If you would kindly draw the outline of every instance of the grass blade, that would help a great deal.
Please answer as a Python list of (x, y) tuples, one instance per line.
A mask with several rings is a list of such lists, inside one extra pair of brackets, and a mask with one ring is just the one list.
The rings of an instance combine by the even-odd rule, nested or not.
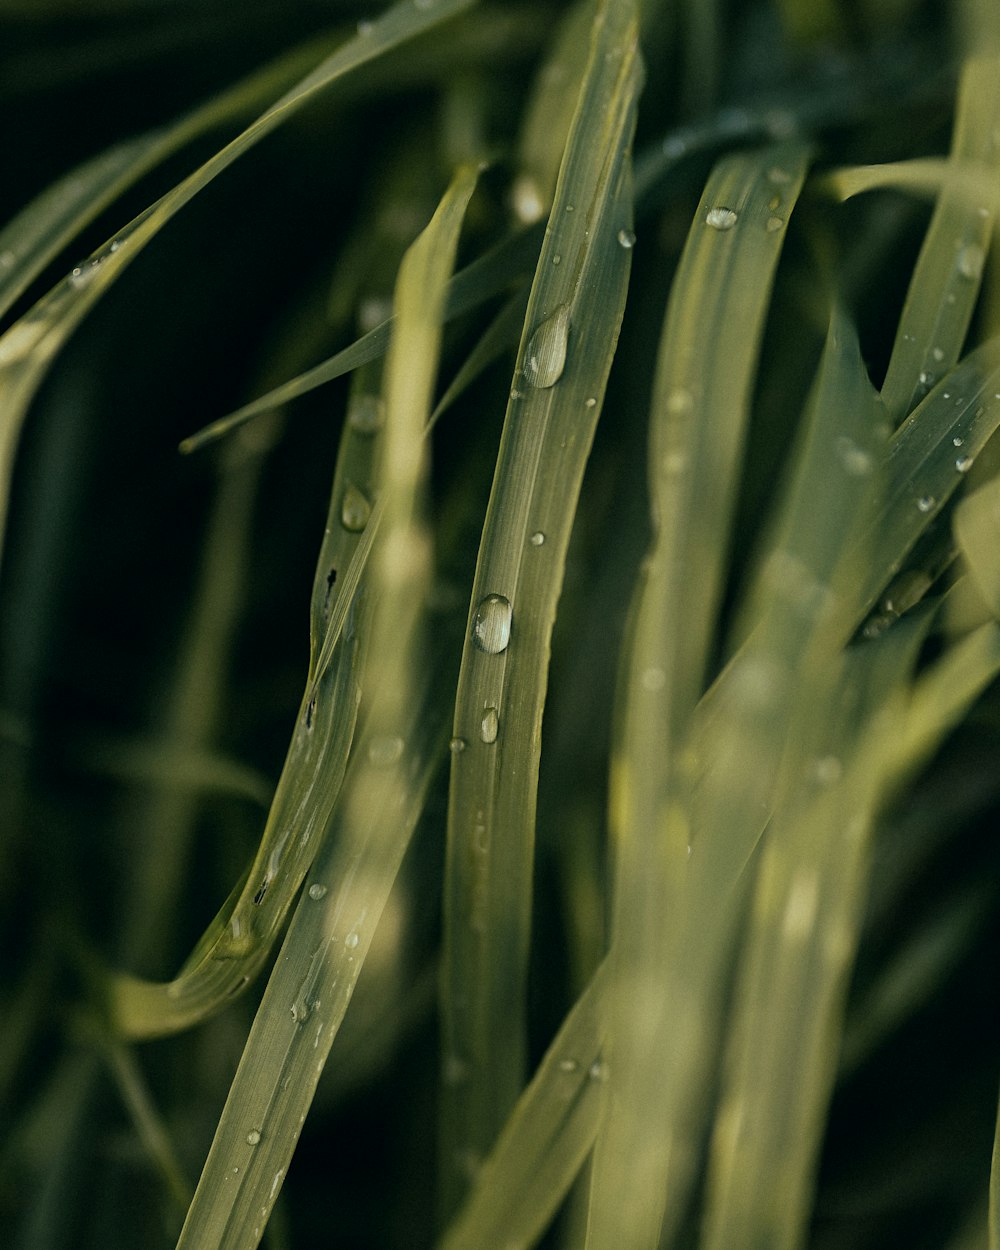
[(442, 1089), (441, 1166), (443, 1208), (448, 1215), (496, 1138), (523, 1085), (525, 1043), (525, 987), (530, 927), (536, 793), (550, 642), (575, 507), (620, 325), (631, 259), (631, 193), (629, 152), (640, 76), (633, 6), (608, 3), (597, 18), (588, 69), (562, 166), (550, 220), (533, 284), (476, 571), (455, 709), (454, 736), (464, 748), (453, 753), (445, 875), (445, 929), (442, 983), (444, 1071), (464, 1073)]
[(727, 159), (715, 169), (702, 197), (673, 288), (660, 348), (651, 421), (649, 460), (655, 536), (638, 596), (628, 668), (622, 741), (615, 747), (611, 820), (616, 841), (610, 1103), (595, 1152), (588, 1244), (594, 1248), (655, 1246), (666, 1200), (676, 1207), (690, 1179), (670, 1134), (677, 1128), (678, 1074), (687, 1061), (673, 1054), (678, 1005), (671, 981), (673, 928), (683, 908), (689, 837), (690, 775), (685, 775), (683, 749), (714, 637), (740, 459), (761, 335), (786, 223), (805, 177), (808, 155), (801, 145)]
[(442, 752), (447, 704), (434, 672), (416, 681), (430, 559), (429, 537), (423, 524), (422, 503), (427, 456), (424, 437), (440, 343), (445, 285), (452, 266), (462, 220), (476, 181), (475, 171), (466, 168), (457, 175), (429, 225), (404, 257), (395, 292), (397, 327), (386, 369), (386, 428), (379, 463), (379, 487), (386, 507), (380, 540), (372, 556), (373, 632), (362, 684), (372, 700), (360, 748), (353, 756), (342, 799), (293, 920), (249, 1038), (177, 1249), (247, 1250), (257, 1245), (285, 1174), (318, 1081)]
[[(1000, 129), (1000, 65), (993, 57), (970, 60), (963, 67), (951, 159), (961, 176), (944, 182), (907, 294), (882, 392), (888, 414), (894, 425), (903, 420), (939, 377), (948, 372), (959, 358), (979, 291), (981, 276), (992, 232), (1000, 186), (997, 139)], [(975, 175), (982, 166), (993, 193), (981, 203), (970, 202), (960, 171), (969, 166)]]
[(954, 531), (957, 544), (977, 589), (992, 612), (1000, 619), (1000, 478), (994, 478), (975, 492), (962, 499), (955, 510)]

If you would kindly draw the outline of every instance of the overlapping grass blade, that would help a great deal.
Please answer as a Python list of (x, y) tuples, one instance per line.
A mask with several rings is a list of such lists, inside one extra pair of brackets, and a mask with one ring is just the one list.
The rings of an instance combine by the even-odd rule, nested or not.
[(1000, 478), (995, 478), (962, 499), (955, 510), (954, 530), (957, 543), (976, 588), (994, 615), (1000, 618)]
[(590, 58), (532, 288), (477, 565), (455, 710), (452, 766), (446, 861), (442, 1017), (445, 1072), (462, 1074), (442, 1089), (441, 1172), (444, 1211), (449, 1213), (495, 1140), (522, 1087), (524, 1077), (526, 981), (531, 909), (536, 790), (551, 635), (575, 506), (621, 322), (631, 257), (631, 190), (629, 154), (640, 75), (633, 5), (608, 3), (595, 22)]
[(688, 1183), (690, 1162), (679, 1163), (677, 1098), (697, 1084), (689, 1069), (692, 1054), (680, 1056), (678, 1036), (693, 1037), (698, 1027), (677, 1028), (686, 1009), (676, 997), (677, 953), (671, 946), (684, 905), (690, 836), (690, 761), (683, 752), (713, 642), (741, 456), (761, 335), (787, 219), (803, 183), (808, 157), (802, 145), (728, 158), (717, 167), (703, 193), (673, 288), (658, 359), (651, 423), (649, 469), (655, 534), (637, 599), (625, 688), (622, 738), (614, 750), (611, 818), (616, 854), (612, 939), (613, 998), (609, 1111), (595, 1150), (588, 1243), (593, 1248), (656, 1246), (665, 1200), (677, 1208)]
[(918, 158), (911, 160), (875, 165), (850, 166), (831, 171), (818, 179), (818, 186), (842, 201), (870, 191), (890, 188), (908, 191), (935, 199), (947, 183), (953, 193), (963, 192), (968, 206), (972, 208), (991, 204), (995, 212), (998, 191), (997, 178), (988, 167), (959, 165), (942, 158)]
[[(1000, 61), (985, 57), (967, 61), (962, 72), (951, 160), (958, 167), (959, 178), (945, 180), (911, 280), (881, 394), (892, 423), (899, 424), (940, 377), (949, 371), (959, 358), (977, 298), (996, 213), (1000, 175)], [(968, 166), (976, 176), (981, 168), (993, 187), (992, 194), (981, 202), (970, 201), (961, 173)]]
[(397, 327), (386, 368), (386, 424), (377, 477), (385, 511), (381, 534), (372, 558), (372, 635), (362, 682), (370, 703), (364, 734), (354, 755), (341, 802), (287, 935), (253, 1027), (178, 1245), (179, 1250), (256, 1247), (282, 1182), (321, 1073), (442, 752), (448, 703), (438, 667), (418, 678), (431, 552), (421, 504), (427, 465), (424, 435), (439, 351), (445, 283), (452, 267), (463, 215), (475, 185), (476, 173), (466, 168), (457, 175), (428, 227), (405, 256), (396, 288)]
[(607, 966), (602, 964), (559, 1030), (528, 1087), (524, 1090), (494, 1147), (478, 1173), (465, 1201), (439, 1242), (439, 1250), (478, 1250), (482, 1247), (503, 1245), (506, 1250), (524, 1250), (536, 1242), (565, 1196), (593, 1142), (599, 1120), (606, 1066), (601, 1056), (606, 1024)]
[(467, 8), (473, 0), (436, 0), (432, 6), (403, 0), (339, 48), (272, 105), (245, 130), (77, 267), (0, 337), (0, 554), (6, 522), (7, 498), (15, 453), (25, 413), (56, 354), (101, 295), (158, 232), (181, 208), (235, 160), (301, 109), (314, 95), (383, 54)]
[[(391, 316), (334, 356), (235, 411), (211, 423), (182, 442), (181, 451), (192, 452), (228, 433), (247, 421), (270, 411), (385, 354), (392, 336), (393, 320)], [(520, 231), (506, 239), (455, 275), (449, 284), (444, 311), (445, 321), (476, 308), (528, 275), (537, 258), (542, 231), (537, 227)]]
[(138, 180), (198, 136), (266, 104), (327, 52), (333, 37), (326, 37), (293, 50), (172, 124), (125, 141), (78, 166), (34, 199), (0, 231), (0, 318), (35, 279), (82, 230)]

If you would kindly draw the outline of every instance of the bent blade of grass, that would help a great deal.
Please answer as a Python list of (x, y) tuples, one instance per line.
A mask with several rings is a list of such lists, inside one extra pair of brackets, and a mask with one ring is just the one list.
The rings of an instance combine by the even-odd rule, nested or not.
[[(500, 1130), (523, 1085), (526, 990), (540, 737), (552, 629), (578, 495), (623, 315), (631, 255), (630, 149), (640, 77), (635, 14), (631, 3), (607, 3), (595, 23), (591, 56), (557, 184), (555, 199), (533, 284), (479, 553), (455, 707), (454, 736), (465, 746), (452, 756), (445, 876), (445, 923), (442, 980), (443, 1069), (463, 1077), (443, 1084), (440, 1143), (443, 1212), (450, 1214)], [(479, 624), (478, 612), (500, 617), (499, 633)]]
[(828, 192), (837, 199), (842, 201), (870, 191), (890, 188), (908, 191), (935, 199), (946, 185), (956, 196), (961, 193), (968, 209), (990, 204), (995, 213), (998, 188), (996, 174), (987, 166), (974, 166), (940, 158), (918, 158), (910, 160), (873, 165), (849, 166), (831, 171), (818, 179), (818, 189)]
[(97, 300), (178, 211), (235, 160), (296, 113), (316, 94), (392, 49), (469, 7), (473, 0), (435, 0), (434, 5), (416, 4), (414, 0), (403, 0), (371, 24), (370, 28), (341, 46), (211, 158), (142, 213), (49, 292), (0, 337), (0, 557), (5, 533), (11, 474), (22, 424), (28, 407), (57, 353)]
[[(1000, 187), (1000, 62), (994, 57), (966, 61), (961, 77), (951, 158), (960, 176), (944, 183), (910, 283), (881, 395), (893, 424), (901, 422), (936, 381), (958, 361), (979, 292), (982, 273), (992, 233)], [(976, 170), (986, 167), (992, 180), (992, 194), (981, 203), (970, 202), (962, 176), (964, 168)]]
[(463, 1204), (437, 1245), (440, 1250), (479, 1250), (483, 1247), (501, 1245), (507, 1250), (527, 1250), (543, 1232), (568, 1191), (593, 1142), (599, 1119), (606, 1068), (601, 1056), (606, 1026), (607, 965), (601, 965), (559, 1030), (528, 1087), (521, 1094), (492, 1151), (481, 1168)]
[(172, 124), (122, 142), (82, 164), (42, 192), (0, 231), (0, 318), (50, 262), (92, 221), (140, 178), (202, 134), (259, 107), (293, 82), (329, 48), (331, 36), (298, 47)]
[[(393, 330), (393, 318), (389, 317), (340, 352), (262, 396), (206, 426), (181, 442), (182, 452), (194, 452), (247, 422), (386, 354)], [(541, 226), (517, 232), (478, 258), (454, 276), (449, 284), (444, 313), (446, 321), (476, 308), (528, 275), (537, 258), (542, 234)]]
[(954, 531), (957, 544), (968, 568), (970, 576), (983, 599), (995, 615), (1000, 619), (1000, 478), (995, 478), (961, 500), (954, 514)]
[(742, 451), (759, 348), (786, 222), (805, 178), (809, 155), (801, 144), (726, 159), (716, 167), (704, 191), (673, 286), (658, 359), (651, 420), (649, 470), (655, 536), (640, 586), (626, 675), (622, 737), (614, 747), (611, 819), (616, 851), (612, 944), (612, 1019), (608, 1113), (595, 1150), (587, 1246), (636, 1248), (657, 1245), (665, 1200), (677, 1209), (691, 1177), (677, 1147), (678, 1101), (698, 1083), (689, 1069), (693, 1054), (676, 1054), (678, 1005), (669, 956), (686, 889), (691, 778), (682, 754), (713, 642)]
[(427, 228), (408, 251), (401, 266), (395, 294), (397, 326), (385, 371), (386, 424), (377, 475), (385, 509), (379, 542), (373, 552), (371, 578), (375, 607), (362, 684), (371, 701), (365, 732), (352, 760), (342, 798), (290, 927), (250, 1035), (178, 1245), (178, 1250), (248, 1250), (257, 1245), (288, 1167), (304, 1119), (440, 757), (447, 716), (447, 691), (437, 664), (420, 678), (424, 601), (431, 578), (430, 538), (422, 515), (427, 456), (424, 435), (439, 351), (445, 285), (452, 267), (462, 220), (477, 179), (473, 169), (459, 171)]

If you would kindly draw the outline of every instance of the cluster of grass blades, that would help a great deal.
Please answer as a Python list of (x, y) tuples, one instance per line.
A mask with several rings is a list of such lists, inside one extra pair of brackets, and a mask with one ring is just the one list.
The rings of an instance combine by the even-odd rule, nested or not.
[[(233, 1250), (322, 1244), (445, 1250), (931, 1250), (1000, 1250), (996, 998), (1000, 777), (1000, 274), (991, 251), (1000, 207), (1000, 14), (989, 0), (745, 0), (510, 2), (403, 0), (384, 10), (250, 0), (207, 19), (193, 4), (0, 0), (0, 88), (15, 171), (0, 198), (0, 632), (0, 827), (5, 851), (1, 1057), (4, 1243), (26, 1250), (100, 1246)], [(56, 126), (68, 173), (26, 156)], [(126, 88), (141, 101), (136, 120), (97, 103)]]

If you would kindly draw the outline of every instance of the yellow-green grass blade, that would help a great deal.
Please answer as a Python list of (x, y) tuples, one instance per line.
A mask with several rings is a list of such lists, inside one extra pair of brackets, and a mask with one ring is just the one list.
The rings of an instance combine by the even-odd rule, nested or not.
[(442, 1087), (441, 1150), (442, 1205), (447, 1216), (490, 1148), (520, 1092), (524, 1077), (526, 990), (540, 737), (552, 630), (575, 508), (623, 313), (633, 242), (629, 151), (640, 79), (635, 13), (630, 4), (608, 3), (595, 22), (590, 61), (568, 142), (529, 302), (479, 554), (456, 700), (446, 859), (442, 1002), (443, 1070), (464, 1075)]
[(683, 909), (688, 855), (690, 774), (683, 751), (716, 632), (716, 619), (758, 352), (786, 223), (805, 177), (809, 154), (798, 144), (726, 159), (716, 167), (703, 193), (673, 287), (658, 358), (651, 419), (649, 473), (655, 535), (638, 592), (625, 685), (622, 737), (614, 747), (611, 822), (616, 854), (612, 936), (613, 1002), (608, 1113), (595, 1149), (588, 1246), (655, 1247), (666, 1197), (682, 1194), (688, 1180), (671, 1139), (678, 1091), (669, 1074), (678, 1005), (669, 995), (671, 934)]
[[(995, 219), (1000, 168), (1000, 61), (987, 57), (969, 60), (963, 68), (951, 158), (959, 173), (958, 179), (945, 181), (913, 273), (881, 394), (893, 424), (901, 422), (937, 380), (951, 369), (959, 357), (975, 305)], [(992, 181), (993, 193), (982, 202), (970, 202), (962, 175), (966, 167)]]
[[(221, 437), (249, 420), (274, 409), (385, 354), (394, 328), (391, 315), (334, 356), (225, 416), (216, 420), (183, 441), (180, 449), (185, 452), (192, 452)], [(519, 232), (506, 239), (455, 275), (449, 284), (444, 313), (445, 320), (450, 320), (476, 308), (521, 279), (528, 277), (537, 258), (542, 230), (538, 227)]]
[(537, 74), (531, 96), (526, 107), (516, 155), (517, 174), (511, 190), (512, 206), (517, 219), (528, 224), (547, 216), (550, 210), (567, 137), (573, 119), (588, 58), (590, 36), (596, 7), (595, 0), (579, 0), (566, 11), (552, 39), (550, 51)]
[(530, 287), (526, 285), (505, 303), (478, 340), (435, 407), (428, 424), (433, 427), (440, 418), (489, 366), (502, 357), (504, 353), (515, 348), (519, 340), (527, 308)]
[(439, 1250), (471, 1250), (502, 1245), (507, 1250), (527, 1250), (542, 1233), (568, 1191), (591, 1146), (596, 1134), (607, 1070), (601, 1055), (606, 1023), (607, 966), (602, 964), (562, 1025), (529, 1085), (522, 1093), (492, 1151), (481, 1168), (463, 1204), (438, 1243)]
[(78, 166), (40, 194), (0, 231), (0, 314), (1, 318), (32, 282), (83, 229), (139, 179), (198, 136), (260, 107), (292, 83), (330, 47), (332, 35), (297, 48), (172, 124), (125, 141)]
[(466, 9), (473, 0), (436, 0), (432, 6), (403, 0), (325, 59), (240, 134), (90, 256), (0, 337), (0, 555), (5, 531), (10, 481), (21, 427), (30, 402), (63, 344), (108, 287), (165, 225), (189, 201), (239, 157), (301, 109), (315, 95), (394, 48)]
[(890, 188), (908, 191), (923, 197), (935, 199), (946, 185), (953, 194), (963, 193), (968, 208), (974, 209), (982, 205), (990, 205), (995, 213), (997, 196), (1000, 191), (995, 173), (986, 166), (960, 165), (943, 158), (918, 158), (909, 160), (876, 165), (849, 166), (831, 171), (817, 180), (817, 190), (828, 191), (835, 199), (846, 200), (870, 191)]
[(445, 286), (453, 264), (461, 223), (476, 180), (476, 172), (467, 168), (457, 174), (430, 224), (405, 255), (395, 290), (397, 327), (385, 369), (386, 420), (378, 467), (378, 483), (385, 507), (380, 539), (372, 555), (372, 634), (362, 684), (370, 701), (365, 731), (352, 760), (342, 798), (293, 919), (253, 1027), (178, 1245), (179, 1250), (256, 1247), (286, 1172), (312, 1098), (442, 752), (447, 709), (438, 671), (426, 672), (422, 650), (424, 598), (430, 578), (430, 538), (422, 514), (427, 455), (424, 436), (439, 352)]
[(977, 590), (994, 615), (1000, 618), (1000, 478), (994, 478), (976, 491), (962, 499), (955, 510), (954, 531), (957, 544)]

